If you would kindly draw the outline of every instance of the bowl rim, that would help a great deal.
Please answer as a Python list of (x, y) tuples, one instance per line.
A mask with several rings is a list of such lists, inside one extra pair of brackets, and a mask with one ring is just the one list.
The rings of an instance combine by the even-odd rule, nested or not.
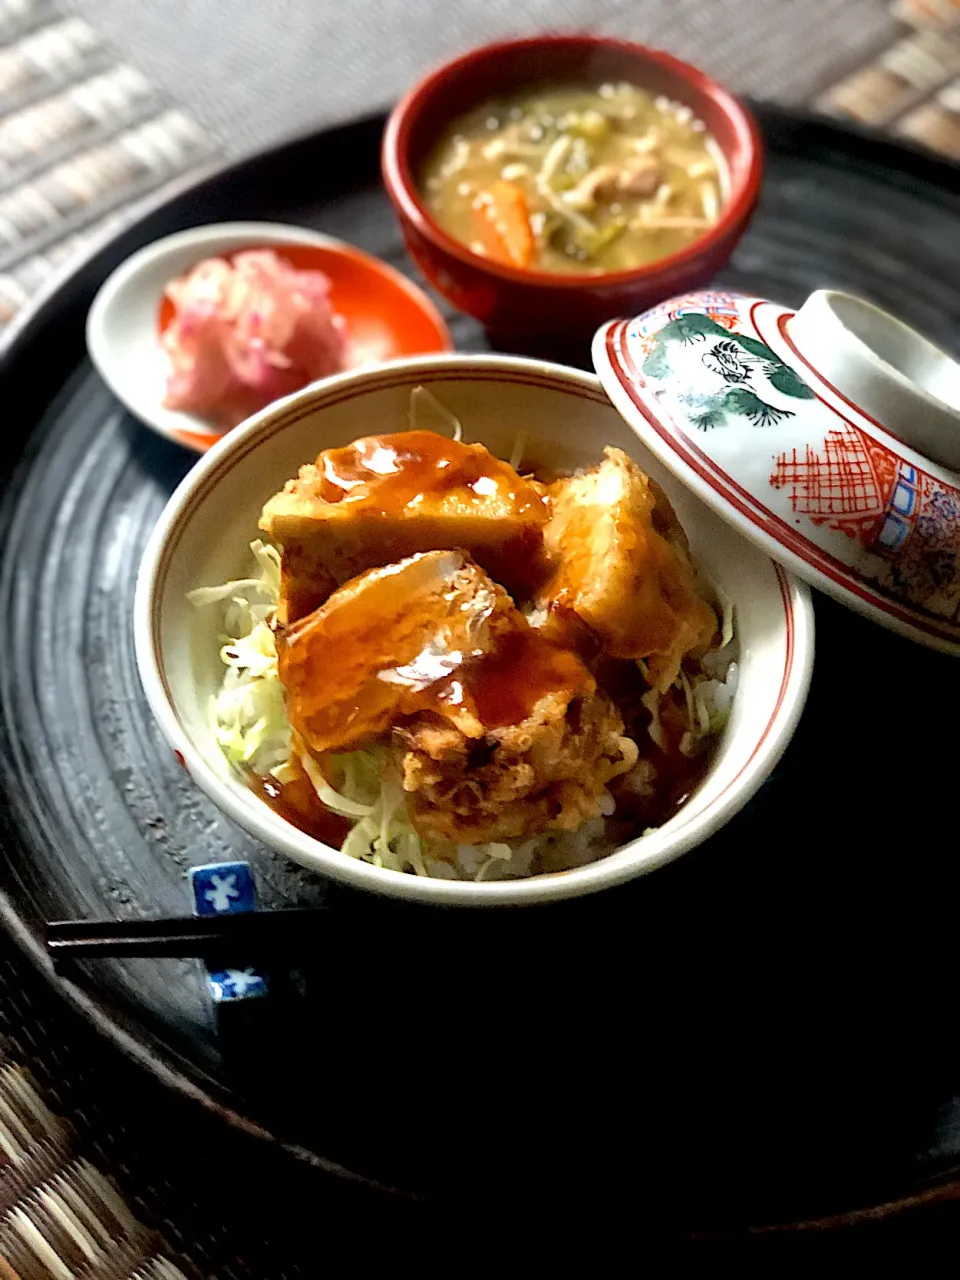
[[(759, 196), (763, 167), (763, 145), (759, 127), (751, 112), (735, 95), (700, 69), (664, 51), (620, 38), (582, 33), (550, 33), (537, 36), (495, 41), (476, 47), (435, 67), (416, 83), (393, 108), (387, 120), (381, 148), (381, 171), (386, 191), (399, 211), (427, 240), (462, 263), (510, 283), (558, 289), (606, 287), (651, 280), (696, 262), (706, 251), (737, 232), (751, 212)], [(408, 157), (410, 131), (426, 97), (447, 78), (480, 59), (495, 58), (502, 53), (545, 45), (556, 47), (601, 47), (626, 53), (640, 61), (657, 63), (714, 101), (733, 129), (745, 159), (744, 173), (723, 204), (718, 222), (683, 249), (647, 264), (615, 272), (564, 273), (510, 266), (476, 253), (449, 234), (435, 220), (421, 200)]]
[[(344, 855), (283, 820), (259, 814), (252, 791), (247, 804), (208, 761), (178, 717), (168, 690), (156, 623), (170, 559), (166, 550), (201, 489), (205, 502), (217, 486), (211, 477), (230, 454), (246, 455), (288, 424), (290, 410), (301, 408), (297, 421), (330, 394), (353, 387), (361, 394), (365, 383), (375, 384), (398, 374), (403, 383), (415, 383), (420, 374), (436, 369), (533, 375), (562, 392), (575, 386), (607, 402), (596, 375), (532, 358), (491, 355), (443, 354), (405, 357), (373, 368), (337, 375), (275, 402), (224, 437), (187, 473), (167, 503), (148, 541), (139, 570), (134, 607), (134, 639), (138, 671), (153, 715), (180, 764), (223, 814), (268, 846), (323, 876), (381, 896), (440, 906), (495, 907), (533, 905), (583, 896), (630, 881), (680, 857), (723, 826), (754, 795), (789, 743), (805, 703), (811, 676), (814, 651), (814, 620), (809, 588), (772, 560), (783, 603), (787, 643), (778, 695), (767, 723), (740, 768), (706, 809), (674, 827), (653, 854), (612, 863), (613, 854), (573, 870), (522, 879), (481, 883), (414, 876), (386, 871)], [(640, 848), (645, 841), (640, 837), (623, 848)]]

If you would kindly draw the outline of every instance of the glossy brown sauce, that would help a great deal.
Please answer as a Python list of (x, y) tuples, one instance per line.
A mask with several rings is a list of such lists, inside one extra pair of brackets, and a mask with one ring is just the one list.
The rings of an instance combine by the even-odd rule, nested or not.
[(339, 849), (352, 826), (351, 822), (328, 809), (320, 800), (306, 775), (302, 772), (293, 780), (283, 785), (271, 777), (254, 774), (249, 775), (249, 786), (277, 814), (312, 837), (332, 847)]
[(466, 664), (461, 673), (462, 686), (484, 728), (489, 730), (521, 722), (529, 716), (540, 698), (557, 690), (571, 696), (579, 692), (589, 692), (595, 683), (578, 656), (545, 641), (535, 630), (528, 628), (508, 634), (494, 652)]
[(608, 660), (600, 664), (597, 671), (598, 683), (615, 701), (624, 719), (625, 733), (636, 741), (640, 750), (639, 760), (649, 763), (655, 771), (652, 796), (639, 795), (624, 779), (614, 779), (609, 788), (617, 806), (614, 821), (624, 827), (623, 840), (633, 838), (649, 827), (662, 825), (676, 813), (699, 783), (712, 757), (708, 750), (689, 757), (680, 752), (680, 743), (688, 727), (684, 695), (674, 687), (661, 696), (659, 707), (659, 719), (666, 749), (660, 747), (648, 736), (652, 713), (642, 704), (642, 697), (650, 690), (636, 664), (628, 661)]
[[(639, 744), (640, 758), (654, 768), (653, 795), (641, 795), (620, 777), (608, 786), (617, 806), (610, 823), (620, 843), (638, 837), (645, 829), (662, 825), (677, 813), (700, 782), (712, 756), (707, 750), (689, 758), (678, 749), (687, 725), (683, 695), (673, 688), (660, 701), (660, 723), (667, 749), (657, 746), (649, 736), (650, 713), (639, 700), (649, 690), (634, 662), (602, 663), (597, 683), (615, 700), (625, 720), (625, 732)], [(461, 691), (469, 697), (485, 729), (491, 730), (520, 721), (530, 714), (538, 698), (556, 688), (577, 692), (595, 683), (576, 656), (549, 644), (534, 632), (514, 638), (497, 653), (464, 667)], [(298, 777), (283, 786), (274, 779), (250, 774), (250, 787), (279, 815), (309, 835), (334, 848), (340, 848), (353, 824), (324, 807), (305, 774), (298, 769)], [(448, 697), (455, 682), (443, 682)]]
[(698, 785), (710, 760), (709, 750), (690, 757), (685, 756), (677, 750), (663, 751), (650, 740), (640, 738), (640, 759), (649, 762), (655, 770), (652, 796), (642, 796), (628, 787), (619, 779), (614, 779), (609, 788), (616, 804), (615, 820), (628, 828), (625, 839), (635, 838), (648, 828), (661, 826), (677, 813)]
[(540, 495), (507, 464), (493, 457), (483, 445), (458, 442), (424, 429), (364, 438), (342, 448), (326, 450), (317, 460), (321, 475), (320, 495), (328, 502), (352, 501), (387, 514), (395, 514), (406, 508), (425, 504), (456, 493), (465, 503), (485, 503), (495, 498), (517, 514), (545, 522), (548, 513)]
[[(560, 609), (545, 633), (524, 625), (500, 637), (495, 651), (475, 658), (466, 653), (455, 670), (411, 696), (401, 715), (449, 711), (450, 704), (467, 706), (487, 732), (523, 722), (543, 696), (556, 691), (572, 699), (600, 687), (614, 700), (624, 719), (625, 733), (638, 743), (640, 758), (653, 767), (652, 795), (646, 796), (617, 778), (610, 786), (617, 808), (610, 825), (618, 840), (626, 841), (672, 817), (699, 783), (710, 759), (709, 751), (689, 758), (678, 747), (688, 727), (684, 694), (672, 688), (661, 700), (659, 717), (666, 747), (658, 747), (649, 736), (651, 716), (641, 699), (650, 690), (635, 662), (604, 659), (596, 652), (594, 634), (580, 626), (564, 625)], [(498, 500), (517, 512), (535, 510), (545, 518), (548, 510), (537, 490), (481, 446), (458, 443), (426, 430), (369, 437), (319, 455), (322, 495), (326, 501), (360, 503), (371, 510), (392, 513), (453, 494), (464, 502)], [(339, 848), (352, 824), (324, 807), (304, 773), (285, 785), (259, 777), (250, 783), (269, 807), (302, 830), (329, 845)], [(506, 582), (506, 577), (490, 569), (497, 581)]]

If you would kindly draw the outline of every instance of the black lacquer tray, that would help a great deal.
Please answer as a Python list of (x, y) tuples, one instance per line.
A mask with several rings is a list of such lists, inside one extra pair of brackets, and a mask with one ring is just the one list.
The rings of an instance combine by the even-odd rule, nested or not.
[[(669, 868), (562, 914), (529, 912), (529, 929), (504, 929), (495, 915), (455, 953), (433, 940), (423, 913), (410, 912), (410, 930), (382, 932), (374, 910), (264, 850), (219, 815), (175, 765), (150, 718), (135, 670), (130, 616), (138, 560), (154, 520), (194, 457), (152, 435), (119, 408), (83, 354), (84, 314), (99, 283), (130, 252), (157, 237), (198, 222), (271, 217), (318, 227), (412, 271), (377, 176), (380, 117), (304, 138), (221, 172), (173, 197), (83, 263), (10, 334), (0, 361), (4, 443), (0, 500), (0, 794), (3, 852), (0, 916), (21, 947), (101, 1031), (173, 1089), (303, 1161), (404, 1196), (476, 1207), (620, 1203), (637, 1223), (693, 1234), (848, 1219), (960, 1194), (960, 1052), (956, 1043), (957, 775), (960, 664), (902, 641), (817, 597), (818, 655), (809, 706), (785, 759), (748, 809), (714, 839)], [(846, 287), (894, 311), (949, 349), (960, 349), (960, 170), (942, 161), (822, 121), (761, 109), (770, 157), (760, 210), (721, 283), (797, 305), (817, 286)], [(68, 916), (138, 916), (186, 911), (185, 868), (230, 856), (254, 863), (265, 908), (325, 903), (356, 918), (350, 947), (311, 946), (291, 973), (279, 966), (270, 1002), (218, 1027), (194, 962), (110, 961), (53, 973), (40, 946), (40, 920)], [(468, 318), (450, 319), (460, 349), (485, 350), (485, 337)]]

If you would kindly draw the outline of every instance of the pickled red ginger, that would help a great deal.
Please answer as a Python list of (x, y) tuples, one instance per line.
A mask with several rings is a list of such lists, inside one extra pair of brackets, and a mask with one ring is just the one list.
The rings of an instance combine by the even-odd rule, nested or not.
[(232, 260), (210, 257), (167, 285), (165, 292), (175, 311), (162, 336), (162, 344), (170, 363), (164, 402), (169, 409), (191, 412), (226, 430), (263, 407), (321, 377), (341, 371), (346, 363), (345, 321), (332, 308), (329, 279), (318, 270), (297, 270), (271, 250), (250, 250), (236, 254)]

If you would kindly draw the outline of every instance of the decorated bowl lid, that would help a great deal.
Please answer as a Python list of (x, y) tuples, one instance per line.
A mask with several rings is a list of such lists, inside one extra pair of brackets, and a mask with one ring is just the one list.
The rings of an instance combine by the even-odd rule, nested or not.
[(796, 312), (772, 302), (730, 293), (702, 292), (674, 299), (636, 318), (605, 324), (594, 338), (594, 362), (605, 389), (628, 423), (677, 476), (737, 529), (807, 581), (880, 624), (929, 646), (960, 654), (960, 366), (917, 333), (866, 302), (842, 293), (820, 290)]

